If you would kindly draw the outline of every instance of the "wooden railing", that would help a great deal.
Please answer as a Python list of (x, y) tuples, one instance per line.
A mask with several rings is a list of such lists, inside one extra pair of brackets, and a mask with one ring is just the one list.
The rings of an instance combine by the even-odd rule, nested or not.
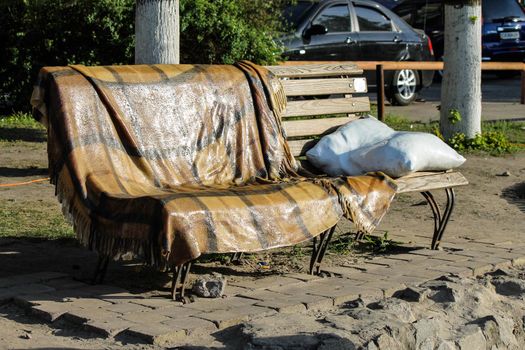
[[(444, 63), (440, 61), (351, 61), (363, 70), (376, 70), (377, 83), (377, 97), (378, 119), (383, 120), (384, 116), (384, 103), (385, 99), (384, 82), (384, 70), (391, 70), (409, 69), (418, 70), (444, 70)], [(525, 104), (525, 63), (519, 62), (482, 62), (481, 67), (482, 71), (521, 71), (521, 96), (520, 100), (521, 104)], [(295, 66), (309, 64), (346, 64), (351, 62), (339, 61), (289, 61), (281, 63), (281, 65), (290, 66)]]

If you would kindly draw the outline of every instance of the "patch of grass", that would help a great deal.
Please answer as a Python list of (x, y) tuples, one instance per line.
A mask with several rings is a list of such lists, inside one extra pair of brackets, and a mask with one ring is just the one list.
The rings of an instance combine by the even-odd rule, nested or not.
[(60, 210), (55, 206), (50, 206), (44, 203), (26, 202), (21, 202), (9, 200), (5, 201), (0, 201), (0, 237), (19, 237), (49, 239), (56, 239), (71, 238), (75, 237), (72, 227), (67, 223)]
[(7, 116), (0, 116), (0, 142), (5, 143), (22, 142), (44, 142), (46, 139), (46, 134), (44, 126), (37, 122), (30, 114), (18, 112)]
[(504, 133), (497, 131), (489, 131), (478, 134), (472, 139), (467, 138), (465, 134), (461, 133), (456, 133), (453, 137), (448, 140), (449, 145), (460, 152), (470, 151), (473, 152), (484, 152), (492, 155), (496, 155), (515, 152), (517, 149), (508, 139)]
[(349, 233), (340, 235), (334, 240), (329, 244), (328, 249), (331, 253), (334, 253), (340, 255), (348, 255), (355, 251), (356, 242), (354, 233)]
[(0, 116), (0, 128), (19, 128), (40, 129), (44, 129), (43, 124), (38, 123), (29, 113), (17, 112), (10, 115), (4, 116)]
[[(498, 121), (494, 122), (482, 122), (482, 135), (471, 140), (467, 140), (464, 136), (458, 135), (449, 140), (449, 144), (457, 150), (461, 152), (474, 153), (481, 153), (494, 155), (498, 155), (506, 153), (511, 153), (525, 149), (525, 122), (503, 121)], [(385, 119), (385, 123), (397, 131), (414, 131), (431, 133), (441, 137), (439, 130), (439, 122), (435, 121), (427, 123), (411, 121), (403, 117), (389, 114)]]
[(483, 132), (500, 132), (504, 134), (508, 138), (509, 142), (523, 149), (525, 149), (525, 122), (518, 122), (500, 121), (495, 122), (486, 122), (482, 123), (482, 128)]
[(372, 251), (378, 253), (384, 253), (390, 250), (394, 249), (398, 247), (399, 243), (395, 241), (388, 238), (388, 232), (385, 232), (383, 236), (374, 236), (366, 235), (364, 238), (365, 245)]
[(352, 232), (347, 232), (347, 233), (336, 236), (328, 246), (328, 251), (339, 256), (344, 256), (359, 253), (386, 253), (397, 249), (400, 243), (388, 238), (388, 232), (386, 232), (381, 236), (365, 235), (363, 240), (355, 240), (356, 233)]

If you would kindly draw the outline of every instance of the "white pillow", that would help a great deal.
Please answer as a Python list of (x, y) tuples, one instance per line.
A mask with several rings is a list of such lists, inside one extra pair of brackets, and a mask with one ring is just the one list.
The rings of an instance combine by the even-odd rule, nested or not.
[(363, 173), (361, 169), (354, 169), (356, 164), (349, 164), (348, 157), (341, 157), (350, 151), (369, 146), (393, 136), (395, 131), (383, 123), (372, 117), (361, 119), (346, 124), (337, 129), (334, 133), (325, 136), (311, 149), (306, 153), (308, 161), (318, 168), (322, 170), (327, 174), (333, 176), (346, 175), (355, 175)]
[(348, 164), (346, 168), (345, 174), (350, 175), (356, 175), (358, 170), (362, 174), (368, 172), (381, 171), (393, 177), (400, 177), (416, 171), (435, 171), (446, 170), (458, 167), (465, 162), (465, 158), (460, 155), (453, 149), (436, 136), (431, 134), (418, 132), (397, 132), (390, 139), (379, 142), (374, 145), (362, 147), (354, 151), (348, 152), (341, 161)]
[(311, 149), (306, 154), (308, 160), (315, 166), (330, 176), (338, 176), (342, 175), (353, 176), (375, 171), (382, 171), (393, 177), (399, 177), (415, 171), (433, 171), (446, 170), (460, 166), (465, 162), (464, 158), (433, 134), (410, 132), (396, 132), (385, 124), (372, 117), (364, 119), (360, 119), (346, 124), (331, 134), (324, 137)]

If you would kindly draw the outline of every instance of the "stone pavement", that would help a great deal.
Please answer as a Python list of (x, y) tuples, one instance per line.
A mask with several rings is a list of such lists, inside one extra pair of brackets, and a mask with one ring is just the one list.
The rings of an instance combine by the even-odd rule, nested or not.
[(255, 280), (232, 283), (226, 287), (226, 297), (219, 299), (198, 299), (193, 303), (183, 304), (169, 300), (167, 295), (153, 296), (133, 294), (126, 290), (109, 285), (91, 285), (80, 282), (63, 273), (45, 272), (14, 276), (0, 279), (0, 304), (11, 303), (25, 309), (36, 318), (54, 324), (78, 326), (101, 337), (116, 338), (124, 336), (133, 338), (140, 342), (160, 345), (177, 343), (188, 337), (211, 333), (237, 325), (246, 321), (286, 314), (330, 310), (342, 304), (358, 299), (379, 299), (391, 296), (399, 290), (415, 286), (447, 274), (453, 274), (461, 277), (480, 275), (496, 269), (525, 264), (525, 243), (514, 243), (502, 240), (469, 240), (458, 238), (452, 238), (443, 244), (443, 250), (413, 249), (403, 253), (377, 256), (358, 265), (323, 268), (323, 277), (294, 273), (271, 276)]

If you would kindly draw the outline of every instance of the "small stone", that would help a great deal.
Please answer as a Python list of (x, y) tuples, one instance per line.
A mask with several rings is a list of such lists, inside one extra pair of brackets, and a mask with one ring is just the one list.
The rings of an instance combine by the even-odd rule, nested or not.
[(30, 334), (28, 333), (26, 333), (20, 336), (21, 339), (28, 339), (28, 340), (32, 338)]
[(196, 295), (200, 297), (211, 298), (219, 298), (223, 296), (226, 286), (226, 277), (216, 273), (211, 275), (204, 275), (198, 278), (194, 283), (192, 290)]
[(499, 276), (508, 276), (510, 275), (508, 270), (506, 269), (498, 268), (498, 269), (492, 272), (491, 272), (487, 274), (494, 277)]
[(463, 292), (460, 287), (449, 278), (453, 277), (447, 277), (447, 280), (439, 280), (429, 281), (421, 285), (421, 287), (428, 288), (428, 298), (438, 303), (457, 302), (461, 301)]
[(491, 282), (495, 287), (497, 293), (501, 295), (508, 296), (520, 296), (525, 294), (525, 280), (514, 278), (494, 278)]
[(476, 326), (467, 326), (462, 333), (457, 343), (460, 350), (482, 349), (486, 349), (486, 340), (480, 328)]
[(415, 287), (407, 287), (407, 288), (397, 291), (393, 296), (393, 297), (407, 301), (414, 302), (419, 302), (423, 301), (426, 297), (428, 293), (428, 289), (424, 289)]
[(499, 174), (497, 174), (497, 176), (501, 176), (506, 177), (511, 176), (511, 174), (508, 170), (506, 171), (505, 171)]
[(374, 309), (383, 310), (388, 312), (397, 317), (401, 322), (410, 323), (414, 322), (416, 319), (412, 311), (410, 304), (402, 300), (398, 299), (384, 299), (376, 303), (369, 305), (370, 308)]

